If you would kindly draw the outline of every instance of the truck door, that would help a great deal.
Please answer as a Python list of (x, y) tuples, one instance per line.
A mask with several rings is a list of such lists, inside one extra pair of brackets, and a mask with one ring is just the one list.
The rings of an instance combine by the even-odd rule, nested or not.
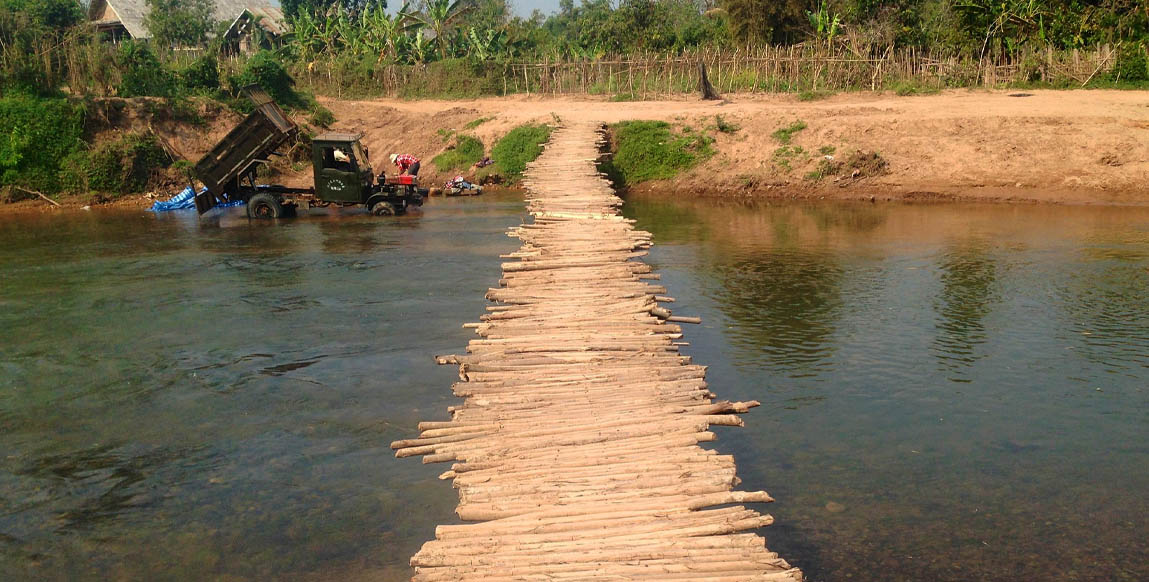
[(314, 161), (316, 166), (315, 174), (316, 188), (316, 195), (320, 200), (334, 202), (349, 202), (354, 203), (361, 202), (361, 191), (362, 187), (357, 169), (357, 162), (352, 148), (347, 145), (316, 145), (315, 157)]

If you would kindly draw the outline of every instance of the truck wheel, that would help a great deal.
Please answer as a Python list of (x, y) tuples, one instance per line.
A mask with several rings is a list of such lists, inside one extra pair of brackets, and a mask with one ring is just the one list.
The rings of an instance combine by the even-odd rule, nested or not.
[(383, 201), (374, 204), (370, 209), (371, 213), (376, 216), (394, 216), (396, 213), (394, 206), (387, 202)]
[(283, 217), (283, 207), (275, 197), (266, 193), (260, 193), (251, 197), (248, 202), (247, 211), (249, 218), (272, 219)]

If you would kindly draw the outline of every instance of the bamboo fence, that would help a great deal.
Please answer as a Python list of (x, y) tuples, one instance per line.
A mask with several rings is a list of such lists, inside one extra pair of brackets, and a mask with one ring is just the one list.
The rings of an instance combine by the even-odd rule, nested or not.
[(754, 47), (743, 49), (704, 49), (681, 55), (648, 55), (580, 61), (557, 60), (469, 63), (463, 61), (435, 62), (424, 65), (381, 65), (368, 70), (344, 67), (335, 62), (319, 62), (297, 72), (297, 76), (323, 92), (337, 96), (347, 93), (414, 97), (492, 94), (539, 94), (550, 95), (595, 94), (622, 95), (629, 99), (646, 99), (662, 95), (697, 92), (699, 63), (704, 64), (715, 88), (721, 92), (779, 92), (881, 90), (911, 84), (921, 88), (974, 87), (998, 87), (1029, 83), (1046, 83), (1057, 86), (1083, 86), (1115, 66), (1118, 50), (1105, 44), (1090, 50), (1028, 50), (980, 59), (941, 55), (913, 48), (874, 50), (863, 55), (846, 50), (804, 45)]
[(801, 572), (765, 547), (764, 539), (752, 531), (774, 520), (738, 504), (773, 501), (765, 491), (737, 492), (734, 458), (697, 445), (715, 438), (710, 425), (743, 425), (739, 414), (759, 403), (714, 401), (705, 381), (705, 369), (679, 353), (682, 323), (698, 323), (698, 318), (676, 316), (658, 304), (672, 302), (648, 265), (638, 260), (651, 245), (651, 234), (637, 230), (616, 211), (621, 203), (594, 165), (602, 138), (601, 125), (586, 124), (556, 130), (543, 155), (530, 166), (525, 180), (533, 222), (510, 230), (524, 245), (506, 257), (500, 287), (487, 291), (492, 304), (479, 323), (464, 325), (477, 331), (464, 356), (438, 356), (439, 363), (458, 365), (461, 380), (452, 387), (466, 401), (450, 408), (451, 421), (420, 423), (420, 437), (392, 443), (398, 457), (424, 455), (423, 462), (453, 462), (441, 478), (452, 479), (459, 495), (458, 516), (471, 524), (438, 526), (435, 537), (412, 557), (416, 581), (640, 580), (733, 582), (801, 580)]

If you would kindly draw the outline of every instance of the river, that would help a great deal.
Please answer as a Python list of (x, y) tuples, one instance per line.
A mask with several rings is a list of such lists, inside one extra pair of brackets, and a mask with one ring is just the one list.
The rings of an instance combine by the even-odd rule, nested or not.
[[(500, 255), (518, 248), (502, 231), (525, 219), (521, 199), (508, 194), (432, 201), (419, 214), (386, 220), (353, 213), (250, 224), (239, 211), (201, 222), (187, 213), (100, 212), (6, 217), (0, 227), (0, 422), (0, 580), (79, 580), (404, 580), (408, 558), (440, 523), (454, 523), (455, 492), (437, 475), (448, 467), (392, 457), (390, 441), (415, 435), (418, 420), (445, 419), (455, 370), (434, 365), (431, 355), (461, 351), (472, 334), (459, 326), (483, 313), (483, 291), (498, 283)], [(769, 546), (805, 570), (809, 580), (1143, 580), (1149, 578), (1147, 396), (1149, 384), (1149, 209), (986, 205), (748, 204), (638, 199), (624, 208), (657, 242), (647, 260), (661, 273), (677, 314), (703, 316), (703, 325), (686, 326), (687, 353), (710, 367), (709, 382), (721, 399), (762, 401), (741, 429), (718, 428), (717, 449), (736, 454), (744, 489), (767, 489), (777, 524), (764, 530)]]

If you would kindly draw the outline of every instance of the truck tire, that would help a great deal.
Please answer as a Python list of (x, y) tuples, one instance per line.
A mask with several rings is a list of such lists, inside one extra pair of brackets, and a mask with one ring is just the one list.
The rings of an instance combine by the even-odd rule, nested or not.
[(257, 219), (273, 219), (280, 218), (284, 213), (283, 207), (273, 195), (265, 193), (258, 193), (250, 198), (247, 205), (247, 213), (249, 218)]
[(370, 213), (376, 216), (392, 216), (396, 215), (396, 210), (394, 206), (388, 202), (384, 201), (380, 201), (371, 206)]

